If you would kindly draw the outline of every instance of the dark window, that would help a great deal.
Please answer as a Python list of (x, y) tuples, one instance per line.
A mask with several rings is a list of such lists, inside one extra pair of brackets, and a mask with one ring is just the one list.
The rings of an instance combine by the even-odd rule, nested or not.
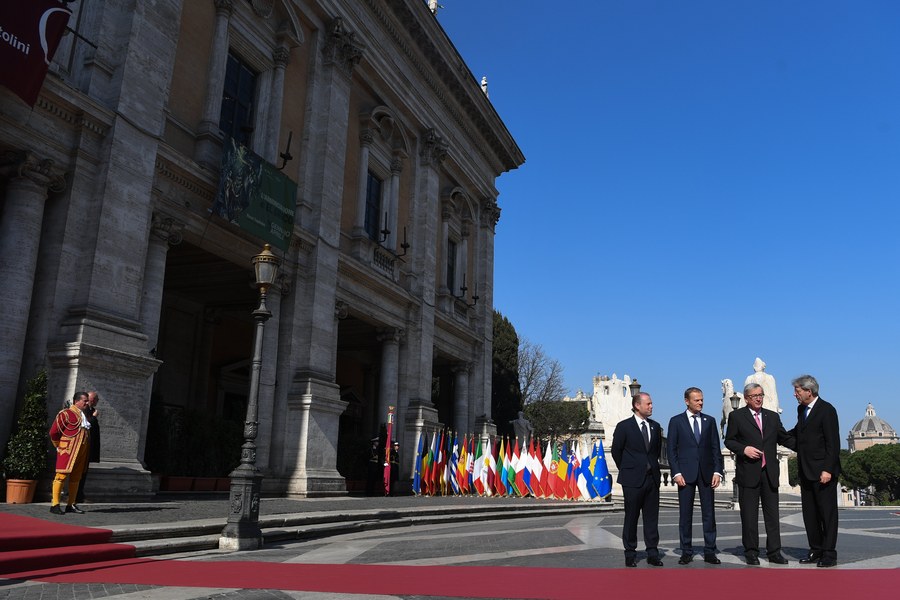
[(457, 251), (457, 246), (456, 241), (448, 240), (447, 247), (447, 255), (446, 259), (447, 263), (447, 280), (446, 284), (452, 295), (456, 295), (455, 284), (456, 259)]
[(249, 146), (250, 136), (253, 130), (252, 115), (253, 102), (255, 94), (257, 74), (233, 54), (229, 53), (228, 57), (219, 126), (226, 136), (230, 136), (243, 145)]
[(380, 222), (382, 186), (383, 181), (369, 171), (366, 184), (365, 230), (371, 240), (380, 241)]

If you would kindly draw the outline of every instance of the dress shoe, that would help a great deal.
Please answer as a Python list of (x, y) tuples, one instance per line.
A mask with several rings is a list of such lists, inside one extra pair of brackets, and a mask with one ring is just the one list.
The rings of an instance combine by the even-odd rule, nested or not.
[(721, 564), (721, 560), (716, 556), (713, 554), (706, 554), (708, 555), (704, 555), (704, 562), (715, 565)]
[(625, 561), (625, 566), (631, 568), (631, 567), (635, 567), (637, 566), (634, 558), (626, 558)]
[(760, 562), (757, 556), (747, 556), (746, 559), (747, 564), (757, 566), (755, 565), (760, 565)]
[(822, 558), (817, 562), (816, 566), (819, 567), (825, 567), (823, 568), (833, 567), (837, 565), (837, 561), (834, 559), (828, 559)]
[(662, 560), (656, 557), (652, 557), (647, 559), (648, 564), (652, 565), (653, 566), (660, 567), (664, 566)]
[(71, 505), (67, 505), (64, 512), (69, 513), (84, 514), (85, 512), (76, 505), (78, 504), (75, 504)]
[(800, 564), (809, 564), (816, 563), (820, 560), (821, 556), (820, 554), (811, 552), (806, 557), (799, 560)]
[(691, 554), (682, 554), (680, 558), (679, 559), (678, 564), (683, 565), (685, 565), (691, 563), (693, 559), (693, 555)]
[(59, 515), (63, 515), (64, 514), (59, 504), (55, 505), (50, 506), (50, 512), (53, 514)]
[(773, 564), (788, 564), (789, 561), (781, 554), (779, 552), (778, 554), (772, 555), (768, 558), (769, 562)]

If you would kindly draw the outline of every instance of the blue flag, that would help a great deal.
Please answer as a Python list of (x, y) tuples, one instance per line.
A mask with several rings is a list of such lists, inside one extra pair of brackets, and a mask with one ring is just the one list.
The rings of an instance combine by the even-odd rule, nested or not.
[(591, 482), (593, 487), (601, 498), (604, 498), (610, 494), (612, 489), (612, 482), (608, 466), (605, 459), (605, 454), (602, 442), (598, 441), (595, 447), (596, 460), (591, 460), (594, 464), (593, 476)]
[(413, 490), (415, 495), (420, 495), (421, 493), (422, 476), (421, 475), (423, 459), (423, 455), (425, 444), (426, 433), (423, 431), (420, 437), (415, 460), (413, 484)]

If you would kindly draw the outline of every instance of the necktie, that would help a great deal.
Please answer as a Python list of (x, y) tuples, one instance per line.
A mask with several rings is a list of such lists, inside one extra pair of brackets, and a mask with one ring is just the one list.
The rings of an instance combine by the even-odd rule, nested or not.
[[(763, 431), (760, 413), (754, 411), (754, 417), (757, 425), (762, 435)], [(764, 453), (762, 457), (762, 462), (761, 466), (764, 467), (766, 466), (766, 461)]]
[(701, 433), (699, 422), (697, 415), (693, 415), (693, 430), (695, 438), (699, 445)]
[(650, 447), (650, 438), (649, 431), (647, 427), (646, 421), (641, 422), (641, 428), (644, 439), (645, 447), (648, 451)]

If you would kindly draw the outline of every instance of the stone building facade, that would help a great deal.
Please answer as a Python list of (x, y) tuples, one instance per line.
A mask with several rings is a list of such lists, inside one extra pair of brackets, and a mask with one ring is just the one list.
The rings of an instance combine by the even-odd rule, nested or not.
[(161, 440), (147, 438), (151, 419), (174, 423), (188, 411), (213, 419), (244, 420), (257, 297), (250, 260), (268, 242), (211, 212), (220, 183), (221, 156), (230, 135), (297, 184), (293, 231), (284, 250), (274, 249), (282, 260), (280, 284), (269, 293), (259, 397), (258, 461), (266, 492), (304, 496), (343, 493), (346, 479), (337, 469), (340, 455), (377, 433), (390, 405), (396, 407), (394, 436), (401, 444), (402, 478), (409, 478), (419, 433), (445, 425), (463, 431), (490, 434), (494, 230), (500, 216), (496, 177), (523, 164), (524, 156), (428, 6), (420, 0), (180, 0), (72, 3), (74, 35), (64, 37), (34, 109), (0, 88), (0, 251), (3, 282), (0, 303), (0, 449), (8, 439), (25, 380), (42, 367), (49, 368), (51, 413), (78, 389), (97, 389), (101, 395), (102, 460), (90, 475), (95, 495), (150, 496), (153, 484), (144, 455)]

